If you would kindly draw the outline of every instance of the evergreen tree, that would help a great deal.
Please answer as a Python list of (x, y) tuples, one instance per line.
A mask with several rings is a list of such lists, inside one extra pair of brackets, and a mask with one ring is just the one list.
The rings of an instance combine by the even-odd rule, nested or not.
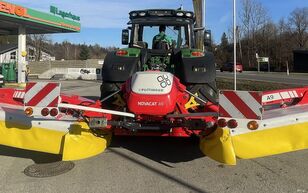
[(222, 49), (227, 49), (229, 44), (228, 41), (228, 39), (226, 34), (225, 31), (222, 35), (221, 40), (221, 44), (220, 45)]
[(80, 60), (86, 60), (90, 58), (90, 54), (89, 49), (86, 45), (82, 45), (81, 48), (79, 56)]
[(232, 57), (233, 50), (232, 46), (229, 44), (227, 36), (225, 32), (224, 32), (221, 38), (221, 46), (220, 44), (223, 53), (222, 54), (222, 62), (224, 63), (228, 62), (232, 59), (231, 55)]

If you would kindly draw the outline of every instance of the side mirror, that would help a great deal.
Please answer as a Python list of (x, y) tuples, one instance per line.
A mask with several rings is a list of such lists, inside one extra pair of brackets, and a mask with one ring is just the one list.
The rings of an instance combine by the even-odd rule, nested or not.
[(127, 29), (123, 29), (122, 32), (122, 44), (124, 45), (128, 45), (129, 41), (129, 30)]
[(212, 30), (205, 30), (204, 33), (204, 46), (207, 47), (211, 47), (212, 46), (211, 31)]

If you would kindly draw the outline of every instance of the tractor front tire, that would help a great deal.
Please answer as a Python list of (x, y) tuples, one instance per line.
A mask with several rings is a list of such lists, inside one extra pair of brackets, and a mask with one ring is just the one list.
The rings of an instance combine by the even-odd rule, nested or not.
[(100, 100), (105, 99), (103, 98), (107, 97), (112, 94), (121, 89), (121, 87), (122, 83), (107, 82), (103, 82), (100, 87), (101, 95)]
[[(216, 82), (214, 81), (215, 82), (200, 84), (194, 84), (187, 86), (187, 90), (192, 93), (195, 94), (196, 94), (202, 99), (206, 101), (210, 101), (211, 103), (216, 104), (218, 103), (218, 91), (216, 86)], [(201, 104), (203, 103), (197, 99), (195, 100)]]

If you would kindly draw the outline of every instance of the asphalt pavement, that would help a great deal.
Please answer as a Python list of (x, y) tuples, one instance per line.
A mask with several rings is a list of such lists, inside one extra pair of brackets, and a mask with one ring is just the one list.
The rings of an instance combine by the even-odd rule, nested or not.
[[(259, 81), (276, 83), (291, 84), (295, 85), (308, 86), (308, 73), (290, 73), (288, 76), (287, 73), (279, 72), (280, 73), (270, 72), (260, 72), (244, 71), (241, 73), (237, 72), (237, 79), (242, 80), (246, 80)], [(217, 77), (222, 78), (234, 78), (234, 73), (232, 72), (223, 72), (217, 71)]]
[[(130, 192), (139, 193), (169, 193), (208, 192), (219, 193), (223, 192), (232, 193), (244, 192), (248, 193), (263, 192), (280, 193), (288, 192), (295, 193), (308, 193), (308, 187), (308, 150), (295, 152), (249, 160), (238, 160), (237, 166), (226, 166), (212, 160), (202, 154), (198, 147), (198, 139), (138, 137), (114, 137), (110, 147), (103, 153), (94, 157), (74, 162), (76, 168), (66, 173), (58, 176), (45, 178), (35, 178), (26, 176), (22, 171), (28, 166), (34, 163), (46, 163), (58, 160), (59, 156), (42, 153), (22, 150), (8, 147), (0, 146), (0, 193), (7, 193), (53, 193), (57, 192), (74, 193), (125, 193)], [(87, 81), (64, 81), (62, 85), (65, 93), (80, 94), (96, 100), (99, 95), (99, 83)]]

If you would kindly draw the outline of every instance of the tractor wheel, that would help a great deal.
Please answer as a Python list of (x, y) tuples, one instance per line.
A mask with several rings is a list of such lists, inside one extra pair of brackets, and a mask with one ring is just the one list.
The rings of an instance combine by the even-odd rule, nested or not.
[[(216, 82), (214, 81), (215, 82), (200, 84), (194, 84), (187, 86), (187, 90), (194, 94), (198, 93), (197, 94), (197, 96), (206, 101), (209, 101), (215, 104), (219, 103), (218, 102), (218, 91), (216, 86)], [(197, 99), (196, 100), (197, 102), (201, 104), (203, 103)]]
[(122, 83), (117, 83), (103, 82), (101, 86), (100, 87), (101, 95), (100, 100), (101, 100), (115, 92), (121, 89), (121, 87)]

